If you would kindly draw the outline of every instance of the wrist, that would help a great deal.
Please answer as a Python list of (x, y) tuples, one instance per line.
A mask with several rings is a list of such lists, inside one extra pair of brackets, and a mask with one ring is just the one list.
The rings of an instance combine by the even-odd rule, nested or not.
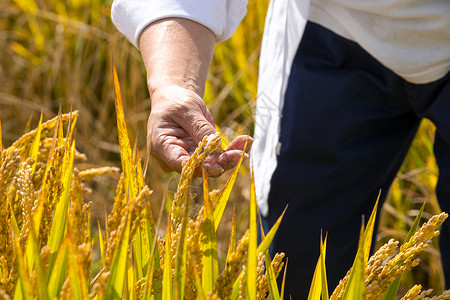
[(201, 84), (194, 80), (187, 80), (184, 78), (176, 78), (164, 76), (160, 76), (160, 77), (153, 79), (149, 77), (147, 79), (147, 83), (151, 99), (156, 95), (164, 94), (167, 90), (177, 90), (182, 91), (186, 93), (195, 93), (197, 96), (202, 97), (204, 92), (205, 84)]
[(192, 101), (198, 104), (200, 103), (204, 104), (202, 97), (194, 90), (181, 86), (177, 84), (170, 84), (166, 82), (165, 84), (157, 86), (150, 91), (150, 95), (152, 110), (154, 110), (158, 107), (160, 108), (157, 110), (165, 110), (173, 105), (181, 106)]

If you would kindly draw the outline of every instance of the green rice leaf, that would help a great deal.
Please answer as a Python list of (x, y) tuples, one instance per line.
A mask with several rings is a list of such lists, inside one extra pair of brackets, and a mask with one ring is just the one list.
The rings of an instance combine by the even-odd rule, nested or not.
[(144, 276), (142, 252), (143, 248), (142, 241), (141, 236), (142, 238), (142, 234), (140, 226), (138, 226), (136, 230), (135, 238), (132, 245), (133, 249), (134, 260), (136, 265), (136, 270), (138, 279), (140, 279)]
[(105, 299), (120, 299), (122, 296), (126, 274), (127, 260), (128, 256), (127, 254), (129, 242), (130, 234), (130, 214), (127, 213), (126, 223), (122, 232), (121, 232), (119, 240), (120, 240), (118, 247), (115, 251), (111, 265), (111, 273), (106, 287), (105, 294)]
[(364, 275), (365, 269), (365, 265), (364, 256), (365, 252), (364, 249), (366, 248), (364, 244), (364, 227), (362, 224), (361, 230), (358, 249), (355, 260), (352, 267), (347, 284), (345, 288), (342, 300), (360, 300), (364, 299), (365, 289)]
[(204, 202), (204, 223), (203, 227), (204, 229), (203, 233), (204, 237), (202, 243), (202, 248), (203, 254), (202, 261), (203, 265), (202, 278), (202, 286), (205, 293), (213, 292), (214, 288), (215, 282), (219, 274), (218, 256), (216, 236), (214, 224), (214, 219), (212, 207), (209, 197), (209, 189), (205, 170), (203, 167), (203, 180)]
[(18, 225), (14, 214), (11, 212), (11, 219), (13, 231), (14, 247), (17, 262), (19, 277), (17, 282), (15, 291), (13, 299), (15, 300), (28, 299), (34, 299), (33, 288), (29, 278), (22, 248), (18, 239), (20, 233)]
[[(268, 280), (269, 291), (270, 295), (270, 299), (276, 300), (280, 300), (281, 297), (279, 291), (274, 270), (271, 261), (269, 251), (265, 251), (265, 258), (266, 272)], [(262, 223), (260, 222), (261, 229), (260, 227), (262, 238), (264, 239), (265, 235), (262, 227)]]
[(48, 160), (42, 181), (42, 185), (40, 195), (39, 194), (38, 206), (34, 215), (33, 214), (33, 219), (35, 226), (35, 232), (39, 232), (42, 214), (45, 201), (47, 194), (47, 189), (46, 184), (53, 161), (57, 142), (57, 138), (58, 132), (57, 128), (62, 122), (60, 114), (58, 117), (50, 121), (44, 123), (43, 128), (48, 124), (54, 124), (54, 132), (50, 149), (50, 154), (49, 152)]
[(69, 205), (69, 194), (72, 181), (73, 170), (75, 151), (75, 142), (73, 142), (70, 151), (66, 151), (64, 155), (63, 166), (62, 171), (63, 191), (59, 200), (56, 206), (52, 225), (47, 245), (50, 247), (52, 254), (59, 250), (63, 239), (67, 221)]
[(143, 172), (142, 168), (141, 161), (139, 154), (139, 152), (136, 147), (134, 152), (135, 156), (134, 161), (136, 162), (135, 166), (136, 170), (136, 178), (138, 186), (138, 189), (141, 190), (143, 189), (145, 185), (144, 180)]
[(256, 283), (257, 257), (259, 252), (257, 252), (257, 208), (255, 192), (255, 187), (253, 171), (252, 172), (251, 190), (250, 201), (250, 209), (249, 232), (248, 259), (247, 260), (247, 295), (248, 299), (252, 300), (256, 299), (256, 291), (257, 281)]
[(321, 267), (322, 267), (321, 261), (322, 259), (322, 253), (321, 253), (317, 262), (313, 277), (308, 296), (308, 300), (320, 300), (322, 287)]
[[(31, 286), (29, 277), (27, 275), (27, 271), (24, 260), (23, 254), (21, 248), (17, 253), (16, 259), (17, 259), (19, 277), (18, 281), (16, 285), (16, 288), (13, 299), (16, 300), (28, 299), (32, 299), (34, 298), (33, 293), (33, 287)], [(20, 246), (19, 242), (17, 242), (16, 249), (17, 250)]]
[(375, 223), (378, 205), (381, 192), (380, 192), (377, 199), (370, 217), (368, 222), (364, 233), (364, 239), (363, 243), (364, 247), (364, 262), (367, 262), (369, 258), (373, 234)]
[[(322, 237), (321, 235), (320, 246), (320, 253), (319, 258), (317, 262), (310, 289), (308, 297), (308, 300), (319, 300), (324, 293), (324, 290), (327, 290), (326, 283), (326, 274), (324, 270), (323, 270), (325, 258), (326, 250), (326, 241), (324, 244), (322, 241)], [(328, 292), (325, 293), (328, 297)], [(325, 283), (324, 281), (325, 278)]]
[(50, 271), (48, 285), (48, 290), (49, 298), (52, 299), (56, 298), (60, 295), (61, 289), (66, 279), (67, 266), (68, 262), (68, 248), (67, 244), (68, 244), (67, 240), (64, 240), (57, 254), (55, 262), (52, 269)]
[(135, 286), (136, 281), (135, 278), (135, 270), (133, 267), (133, 262), (131, 256), (132, 255), (127, 255), (127, 267), (126, 286), (125, 291), (127, 292), (125, 296), (122, 298), (124, 298), (132, 300), (136, 299)]
[[(59, 114), (58, 116), (42, 124), (42, 131), (47, 130), (47, 131), (54, 130), (54, 138), (58, 135), (59, 131), (58, 126), (62, 126), (63, 123), (67, 122), (70, 117), (67, 113), (63, 115)], [(34, 138), (36, 134), (37, 129), (34, 129), (21, 137), (12, 144), (8, 149), (15, 148), (21, 148), (26, 145), (32, 144), (34, 140)], [(78, 116), (78, 111), (77, 112), (76, 110), (71, 113), (75, 116)]]
[[(156, 236), (154, 221), (151, 208), (150, 202), (147, 202), (143, 214), (144, 216), (138, 228), (138, 234), (135, 238), (140, 240), (141, 262), (142, 273), (145, 277), (147, 270), (148, 266), (151, 256), (151, 246)], [(136, 162), (137, 178), (139, 190), (142, 190), (144, 186), (144, 180), (142, 168), (140, 163), (140, 159), (138, 151), (136, 151)]]
[[(187, 232), (188, 216), (189, 201), (183, 203), (181, 215), (181, 226), (180, 235), (178, 241), (175, 263), (174, 279), (175, 279), (174, 293), (175, 299), (184, 299), (184, 293), (186, 277), (187, 248)], [(188, 200), (190, 198), (188, 194)]]
[[(46, 282), (47, 282), (42, 263), (40, 253), (39, 247), (36, 234), (33, 228), (35, 227), (31, 224), (29, 232), (29, 237), (28, 237), (31, 242), (28, 246), (31, 248), (31, 251), (34, 255), (33, 262), (34, 260), (34, 268), (36, 276), (36, 283), (38, 295), (38, 299), (49, 299)], [(32, 222), (32, 217), (29, 221)]]
[(24, 133), (26, 133), (30, 132), (31, 128), (31, 126), (32, 120), (34, 116), (34, 112), (33, 111), (30, 115), (30, 116), (27, 121), (25, 128)]
[(13, 207), (11, 204), (10, 199), (9, 197), (6, 197), (7, 201), (7, 205), (10, 209), (11, 218), (11, 222), (12, 226), (13, 234), (15, 237), (19, 237), (20, 235), (20, 230), (18, 225), (17, 222), (14, 212)]
[[(125, 182), (125, 191), (129, 199), (137, 197), (144, 184), (142, 169), (137, 152), (136, 150), (136, 162), (134, 161), (132, 153), (133, 153), (130, 142), (124, 115), (123, 104), (119, 82), (115, 66), (113, 64), (113, 79), (114, 83), (116, 112), (118, 133), (121, 157), (122, 167), (126, 179)], [(141, 222), (137, 229), (136, 238), (133, 243), (133, 253), (135, 257), (134, 262), (138, 280), (145, 276), (146, 269), (150, 255), (150, 242), (155, 238), (155, 231), (153, 223), (153, 219), (151, 215), (151, 211), (144, 212), (151, 217), (145, 221)]]
[(426, 203), (424, 202), (412, 225), (404, 241), (404, 243), (407, 243), (415, 233), (417, 231), (425, 206)]
[(119, 82), (116, 70), (113, 64), (113, 75), (115, 95), (115, 100), (117, 120), (118, 133), (121, 157), (122, 166), (126, 179), (125, 190), (127, 194), (129, 199), (139, 196), (138, 187), (136, 172), (134, 166), (135, 165), (133, 160), (132, 151), (128, 135), (125, 119), (121, 94)]
[[(155, 269), (156, 269), (154, 265), (153, 264), (154, 261), (156, 261), (155, 256), (153, 251), (152, 254), (150, 262), (147, 269), (146, 282), (145, 286), (144, 287), (144, 294), (143, 298), (144, 300), (153, 299), (151, 295), (151, 291), (153, 287), (153, 277)], [(156, 247), (156, 239), (154, 242), (153, 249), (157, 248)]]
[(36, 133), (35, 138), (31, 147), (29, 157), (31, 157), (33, 159), (33, 163), (32, 168), (34, 174), (37, 162), (37, 159), (39, 151), (39, 147), (41, 134), (42, 126), (43, 113), (41, 111), (41, 114), (37, 129), (36, 128)]
[(284, 267), (284, 271), (282, 283), (281, 290), (281, 300), (285, 299), (284, 298), (285, 284), (287, 271), (288, 263), (288, 258), (286, 258), (286, 263)]
[[(57, 139), (57, 146), (60, 147), (64, 145), (64, 133), (63, 126), (62, 122), (59, 122), (59, 126), (55, 127), (58, 132)], [(61, 107), (60, 107), (58, 115), (59, 119), (62, 119), (62, 116)]]
[(263, 253), (269, 249), (270, 244), (271, 244), (276, 233), (283, 218), (287, 208), (287, 205), (285, 209), (283, 212), (276, 222), (270, 230), (265, 236), (265, 237), (259, 245), (257, 249), (257, 253), (262, 252), (264, 252)]
[(172, 300), (171, 294), (172, 286), (172, 279), (171, 252), (171, 218), (169, 213), (169, 218), (168, 223), (165, 240), (164, 266), (163, 272), (162, 295), (162, 300)]
[(217, 231), (220, 222), (231, 193), (231, 191), (235, 182), (242, 162), (245, 154), (245, 150), (247, 146), (247, 142), (246, 142), (241, 156), (239, 161), (235, 169), (230, 177), (227, 182), (221, 193), (217, 202), (217, 205), (214, 210), (215, 230)]
[(385, 293), (380, 299), (383, 300), (394, 300), (396, 297), (400, 284), (400, 278), (396, 278), (390, 285)]
[(266, 272), (268, 280), (270, 299), (276, 300), (280, 300), (281, 297), (279, 292), (275, 274), (271, 261), (270, 256), (268, 252), (266, 252), (265, 257)]
[[(275, 273), (271, 262), (269, 250), (265, 252), (265, 257), (266, 273), (268, 278), (268, 282), (270, 297), (270, 299), (278, 300), (281, 299), (275, 274)], [(264, 231), (262, 226), (261, 219), (260, 220), (260, 228), (262, 239), (266, 238), (265, 237)]]
[(75, 299), (79, 300), (84, 299), (88, 299), (87, 290), (81, 285), (84, 281), (81, 275), (82, 270), (80, 270), (80, 266), (77, 262), (76, 256), (75, 254), (77, 246), (73, 244), (69, 236), (68, 241), (68, 272), (70, 289), (70, 293), (71, 299)]
[[(399, 286), (400, 286), (400, 282), (404, 275), (402, 274), (401, 278), (396, 278), (391, 284), (386, 292), (382, 297), (381, 300), (394, 300), (398, 292)], [(403, 243), (407, 243), (417, 230), (419, 226), (420, 220), (422, 216), (425, 206), (426, 203), (424, 202), (411, 227)]]
[(236, 249), (236, 208), (234, 204), (233, 209), (232, 222), (230, 238), (227, 254), (225, 268), (225, 270), (227, 266), (232, 255), (235, 253)]
[[(284, 215), (286, 211), (287, 207), (285, 209), (277, 221), (270, 230), (265, 236), (262, 240), (257, 249), (256, 252), (257, 253), (261, 252), (264, 253), (268, 250), (271, 243), (278, 229)], [(232, 299), (237, 299), (239, 292), (239, 288), (240, 278), (242, 274), (242, 271), (235, 281), (233, 285), (233, 292), (231, 298)]]
[(362, 299), (365, 293), (365, 289), (364, 274), (369, 256), (375, 222), (375, 221), (380, 193), (376, 202), (368, 222), (365, 231), (363, 224), (361, 228), (361, 233), (359, 242), (358, 249), (355, 260), (350, 273), (348, 282), (345, 288), (343, 298), (344, 300), (351, 299)]
[(77, 122), (78, 114), (71, 111), (69, 114), (69, 118), (68, 131), (66, 139), (66, 141), (71, 142), (73, 139), (73, 135), (75, 128), (75, 126)]
[(320, 256), (321, 270), (322, 296), (322, 300), (328, 300), (329, 298), (328, 286), (327, 282), (326, 267), (325, 263), (326, 251), (327, 238), (326, 236), (324, 241), (322, 241), (322, 237), (321, 236), (320, 249), (321, 254)]
[(76, 270), (80, 267), (78, 266), (73, 247), (74, 247), (74, 245), (70, 243), (69, 243), (68, 270), (69, 275), (70, 295), (71, 299), (75, 299), (78, 300), (83, 299), (82, 294), (81, 280), (80, 279), (78, 270)]
[[(156, 295), (152, 296), (151, 293), (153, 286), (153, 279), (154, 271), (160, 268), (159, 249), (157, 243), (158, 242), (156, 238), (154, 238), (152, 244), (152, 249), (148, 266), (147, 267), (146, 283), (144, 289), (144, 295), (143, 299), (146, 300), (150, 299), (153, 300), (160, 300), (162, 295), (160, 293)], [(158, 229), (162, 215), (164, 205), (161, 205), (160, 211), (160, 215), (158, 219)], [(162, 287), (161, 281), (159, 281), (155, 284), (155, 288), (157, 289)], [(151, 207), (147, 204), (147, 210)]]
[(206, 300), (205, 295), (206, 295), (204, 290), (203, 289), (200, 277), (196, 268), (194, 268), (194, 282), (197, 292), (197, 300)]
[(106, 258), (105, 247), (102, 233), (100, 225), (98, 220), (97, 219), (98, 227), (99, 245), (100, 247), (101, 263), (100, 262), (101, 267), (105, 267), (105, 262)]

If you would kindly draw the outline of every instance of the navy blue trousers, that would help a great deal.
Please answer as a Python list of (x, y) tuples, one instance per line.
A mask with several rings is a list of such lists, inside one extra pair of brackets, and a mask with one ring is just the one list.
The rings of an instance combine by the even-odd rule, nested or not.
[[(282, 113), (280, 141), (281, 145), (277, 167), (271, 179), (271, 190), (269, 194), (269, 216), (262, 219), (265, 230), (271, 227), (289, 203), (288, 209), (272, 245), (271, 252), (285, 252), (288, 258), (286, 296), (292, 295), (292, 299), (306, 299), (319, 253), (320, 230), (328, 233), (326, 261), (330, 293), (351, 266), (356, 252), (362, 216), (369, 216), (381, 188), (383, 200), (403, 160), (419, 126), (422, 117), (430, 119), (437, 127), (434, 148), (440, 174), (437, 189), (438, 200), (443, 211), (450, 212), (450, 75), (429, 84), (411, 84), (389, 70), (372, 57), (357, 44), (339, 36), (319, 25), (309, 22), (296, 54), (289, 80)], [(450, 221), (446, 221), (441, 231), (440, 244), (447, 285), (450, 289)]]

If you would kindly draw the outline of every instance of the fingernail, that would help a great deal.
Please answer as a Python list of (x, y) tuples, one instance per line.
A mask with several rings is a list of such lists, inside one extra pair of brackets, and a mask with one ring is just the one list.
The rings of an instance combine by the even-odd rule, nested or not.
[(224, 171), (225, 170), (221, 167), (217, 168), (211, 169), (208, 169), (208, 172), (211, 177), (212, 176), (217, 176), (221, 175)]
[(216, 163), (206, 162), (205, 161), (204, 166), (209, 174), (213, 176), (215, 176), (219, 175), (224, 172), (224, 169), (219, 165)]

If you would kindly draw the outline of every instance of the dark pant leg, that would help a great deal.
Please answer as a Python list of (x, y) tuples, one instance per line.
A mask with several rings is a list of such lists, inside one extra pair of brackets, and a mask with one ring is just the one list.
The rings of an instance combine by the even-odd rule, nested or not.
[[(432, 83), (424, 85), (412, 85), (408, 86), (413, 98), (412, 102), (418, 115), (429, 118), (436, 126), (436, 131), (434, 149), (435, 155), (439, 169), (439, 177), (436, 189), (436, 194), (442, 211), (450, 213), (450, 73), (442, 79)], [(446, 220), (442, 226), (439, 242), (446, 284), (446, 289), (450, 289), (450, 221)]]
[[(450, 213), (450, 143), (449, 138), (450, 124), (447, 124), (446, 134), (447, 138), (443, 138), (440, 133), (436, 136), (435, 143), (435, 155), (438, 162), (440, 173), (436, 191), (441, 210)], [(439, 243), (445, 279), (445, 288), (450, 290), (450, 221), (446, 220), (442, 225)], [(450, 122), (450, 117), (447, 117), (447, 122)]]
[(271, 180), (271, 190), (269, 194), (269, 216), (263, 219), (265, 228), (271, 227), (287, 205), (288, 209), (272, 245), (272, 252), (285, 252), (288, 258), (286, 296), (292, 295), (292, 299), (306, 299), (319, 253), (319, 243), (321, 230), (328, 235), (326, 262), (330, 293), (351, 266), (356, 252), (362, 215), (369, 217), (380, 189), (384, 197), (407, 151), (419, 124), (419, 120), (405, 99), (403, 80), (382, 66), (356, 44), (340, 37), (316, 24), (308, 22), (305, 33), (296, 55), (289, 81), (282, 113), (280, 142), (281, 146), (276, 169)]

